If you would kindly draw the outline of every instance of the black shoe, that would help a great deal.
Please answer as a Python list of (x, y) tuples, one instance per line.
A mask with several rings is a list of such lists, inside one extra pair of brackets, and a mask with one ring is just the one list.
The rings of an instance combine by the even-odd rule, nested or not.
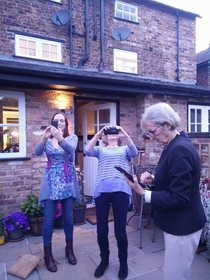
[(128, 268), (127, 263), (123, 263), (122, 265), (120, 262), (120, 267), (118, 275), (119, 280), (120, 279), (126, 279), (128, 275)]
[(109, 264), (109, 262), (107, 261), (102, 260), (101, 262), (95, 271), (94, 276), (96, 278), (100, 278), (104, 273)]

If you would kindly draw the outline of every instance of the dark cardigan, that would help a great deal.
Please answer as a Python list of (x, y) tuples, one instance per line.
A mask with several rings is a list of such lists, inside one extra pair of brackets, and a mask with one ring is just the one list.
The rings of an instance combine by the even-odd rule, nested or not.
[(206, 221), (205, 215), (201, 201), (199, 192), (200, 170), (200, 159), (198, 153), (189, 138), (185, 132), (182, 132), (172, 140), (168, 146), (162, 153), (156, 169), (154, 183), (154, 191), (152, 192), (151, 201), (155, 223), (159, 228), (168, 233), (175, 235), (186, 235), (197, 231), (203, 228)]

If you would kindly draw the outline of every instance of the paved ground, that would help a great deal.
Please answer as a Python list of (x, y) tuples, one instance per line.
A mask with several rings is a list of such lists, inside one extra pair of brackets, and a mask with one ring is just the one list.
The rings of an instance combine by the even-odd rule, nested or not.
[[(70, 265), (64, 255), (64, 248), (65, 246), (63, 230), (55, 230), (53, 237), (53, 253), (58, 262), (58, 271), (54, 273), (49, 272), (43, 263), (42, 237), (31, 236), (29, 232), (24, 240), (17, 242), (8, 242), (0, 247), (0, 280), (10, 280), (21, 279), (6, 273), (7, 269), (16, 261), (18, 257), (24, 254), (33, 254), (41, 257), (40, 266), (36, 269), (28, 276), (28, 280), (79, 280), (95, 280), (93, 275), (96, 268), (100, 261), (99, 255), (99, 251), (96, 239), (96, 226), (87, 222), (83, 225), (74, 227), (74, 249), (78, 262), (75, 266)], [(143, 228), (143, 248), (139, 249), (140, 236), (138, 228), (139, 216), (134, 216), (130, 221), (127, 227), (127, 231), (129, 243), (129, 255), (128, 262), (129, 268), (128, 279), (137, 280), (162, 280), (163, 270), (164, 248), (163, 235), (160, 229), (157, 229), (155, 241), (154, 243), (151, 241), (153, 233), (153, 226), (152, 221), (147, 228)], [(207, 261), (210, 257), (210, 252), (208, 251), (195, 255), (191, 270), (190, 280), (206, 280), (210, 279), (210, 262)], [(110, 264), (101, 280), (118, 280), (117, 276), (119, 268), (119, 264), (117, 256), (117, 248), (113, 228), (113, 222), (109, 222), (110, 230), (109, 234), (110, 248)], [(133, 214), (129, 211), (128, 216)]]

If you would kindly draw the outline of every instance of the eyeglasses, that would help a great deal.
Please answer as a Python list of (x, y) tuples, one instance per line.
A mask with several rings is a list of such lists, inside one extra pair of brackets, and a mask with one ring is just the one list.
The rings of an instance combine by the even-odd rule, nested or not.
[(146, 139), (150, 139), (154, 137), (154, 134), (157, 128), (160, 127), (159, 123), (156, 127), (155, 125), (155, 129), (154, 127), (153, 129), (149, 131), (145, 131), (143, 135), (143, 138)]

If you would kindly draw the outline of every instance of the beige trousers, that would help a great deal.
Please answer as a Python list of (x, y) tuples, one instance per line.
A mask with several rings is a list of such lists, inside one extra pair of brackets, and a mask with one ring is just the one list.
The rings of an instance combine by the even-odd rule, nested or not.
[(164, 231), (165, 248), (164, 271), (164, 280), (185, 280), (189, 279), (190, 269), (194, 256), (198, 246), (202, 230), (198, 231), (188, 235), (178, 236), (169, 234)]

